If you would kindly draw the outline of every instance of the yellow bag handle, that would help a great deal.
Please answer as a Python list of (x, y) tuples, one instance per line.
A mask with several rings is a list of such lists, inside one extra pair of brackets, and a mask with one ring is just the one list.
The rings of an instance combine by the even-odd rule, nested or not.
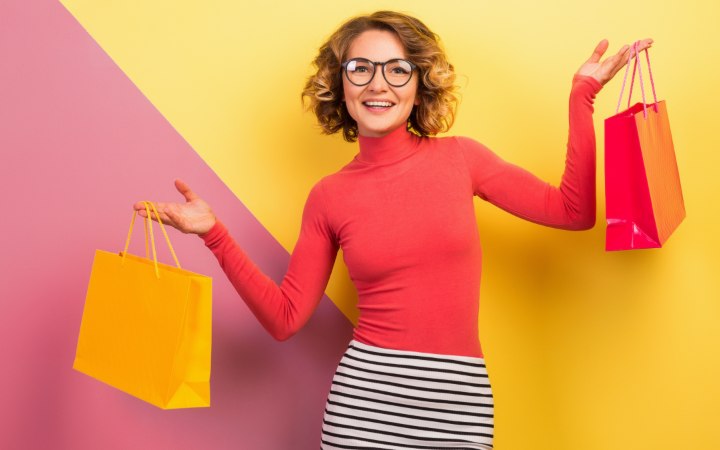
[[(148, 201), (143, 201), (147, 215), (144, 219), (145, 242), (146, 258), (149, 258), (148, 231), (150, 236), (150, 241), (152, 248), (153, 259), (155, 268), (156, 277), (159, 278), (157, 255), (153, 231), (151, 224), (151, 208), (157, 219), (176, 265), (179, 269), (181, 267), (165, 229), (161, 219), (154, 204)], [(122, 253), (122, 264), (124, 264), (126, 254), (128, 249), (135, 221), (137, 215), (137, 211), (134, 211), (131, 221), (130, 227), (126, 241), (124, 250)]]

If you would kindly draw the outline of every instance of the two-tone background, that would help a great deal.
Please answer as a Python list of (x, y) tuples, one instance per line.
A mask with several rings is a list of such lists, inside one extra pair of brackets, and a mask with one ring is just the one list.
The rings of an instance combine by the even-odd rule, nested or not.
[[(475, 1), (210, 1), (0, 0), (0, 449), (316, 449), (326, 391), (355, 319), (354, 293), (340, 262), (317, 312), (305, 330), (286, 343), (275, 343), (258, 325), (198, 238), (170, 231), (183, 267), (214, 277), (214, 342), (211, 409), (161, 411), (71, 369), (94, 249), (121, 250), (135, 200), (180, 200), (171, 180), (181, 177), (209, 202), (256, 262), (277, 281), (282, 277), (298, 231), (303, 203), (312, 184), (351, 159), (358, 147), (318, 133), (311, 114), (303, 112), (298, 98), (317, 48), (342, 20), (356, 14), (391, 8), (415, 14), (440, 35), (459, 74), (464, 98), (452, 133), (476, 138), (506, 158), (557, 184), (562, 170), (567, 132), (567, 99), (572, 75), (602, 37), (611, 40), (611, 51), (638, 38), (654, 37), (651, 61), (659, 96), (667, 101), (688, 216), (664, 249), (605, 254), (602, 183), (603, 118), (613, 115), (621, 80), (611, 81), (596, 99), (599, 173), (598, 226), (586, 233), (561, 232), (526, 223), (479, 201), (476, 210), (484, 251), (480, 331), (496, 398), (496, 446), (499, 450), (710, 449), (720, 448), (720, 279), (718, 115), (716, 111), (720, 7), (710, 0), (677, 2)], [(143, 252), (138, 229), (133, 251)]]

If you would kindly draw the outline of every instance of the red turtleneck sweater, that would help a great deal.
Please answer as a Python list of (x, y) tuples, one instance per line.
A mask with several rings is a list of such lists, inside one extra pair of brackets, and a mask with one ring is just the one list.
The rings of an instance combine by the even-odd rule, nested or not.
[(231, 282), (266, 329), (277, 339), (287, 339), (305, 324), (323, 295), (339, 248), (343, 249), (344, 260), (358, 292), (360, 317), (353, 337), (360, 342), (385, 348), (469, 356), (483, 356), (478, 337), (478, 315), (481, 266), (481, 251), (472, 198), (476, 195), (524, 219), (557, 228), (588, 229), (595, 221), (595, 138), (592, 117), (594, 96), (602, 86), (592, 78), (575, 76), (570, 96), (569, 133), (565, 171), (559, 188), (547, 184), (525, 170), (505, 162), (480, 143), (464, 137), (421, 138), (401, 128), (381, 138), (359, 137), (359, 154), (341, 170), (320, 180), (311, 190), (304, 209), (300, 233), (285, 276), (279, 286), (259, 270), (228, 233), (220, 221), (202, 237), (217, 258)]

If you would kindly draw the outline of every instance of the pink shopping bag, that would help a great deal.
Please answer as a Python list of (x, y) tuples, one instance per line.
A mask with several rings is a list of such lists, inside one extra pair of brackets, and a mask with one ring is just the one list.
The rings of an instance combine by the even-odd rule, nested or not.
[[(639, 54), (635, 44), (632, 51), (635, 55), (627, 109), (605, 120), (605, 181), (607, 226), (606, 231), (606, 250), (625, 250), (661, 247), (685, 217), (685, 209), (665, 101), (657, 101), (647, 48), (645, 53), (655, 103), (646, 104), (643, 80), (639, 64)], [(643, 102), (629, 106), (636, 72), (639, 78)], [(616, 113), (619, 109), (630, 63), (628, 63)]]

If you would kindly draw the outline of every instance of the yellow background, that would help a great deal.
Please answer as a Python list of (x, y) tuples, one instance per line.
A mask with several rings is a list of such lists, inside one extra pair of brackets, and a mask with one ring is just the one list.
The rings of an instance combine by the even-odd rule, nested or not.
[[(561, 175), (567, 131), (567, 99), (572, 75), (602, 37), (610, 40), (612, 52), (638, 38), (651, 37), (657, 41), (650, 53), (659, 97), (667, 101), (688, 217), (662, 250), (604, 253), (603, 140), (603, 119), (614, 113), (621, 79), (612, 80), (598, 96), (595, 115), (598, 140), (598, 224), (591, 232), (571, 233), (548, 229), (522, 221), (479, 201), (476, 210), (485, 253), (480, 320), (481, 336), (496, 397), (496, 446), (497, 450), (720, 449), (720, 350), (720, 311), (718, 209), (720, 153), (716, 112), (720, 6), (714, 0), (671, 2), (613, 0), (593, 3), (574, 1), (386, 1), (284, 2), (215, 0), (199, 2), (66, 0), (62, 1), (116, 62), (288, 251), (293, 250), (306, 193), (319, 178), (340, 168), (356, 153), (356, 146), (318, 134), (312, 115), (303, 112), (298, 98), (317, 48), (341, 21), (355, 14), (393, 8), (416, 15), (441, 36), (461, 79), (463, 99), (453, 134), (473, 136), (506, 158), (557, 184)], [(327, 293), (347, 315), (354, 318), (354, 295), (343, 267), (337, 267)]]

